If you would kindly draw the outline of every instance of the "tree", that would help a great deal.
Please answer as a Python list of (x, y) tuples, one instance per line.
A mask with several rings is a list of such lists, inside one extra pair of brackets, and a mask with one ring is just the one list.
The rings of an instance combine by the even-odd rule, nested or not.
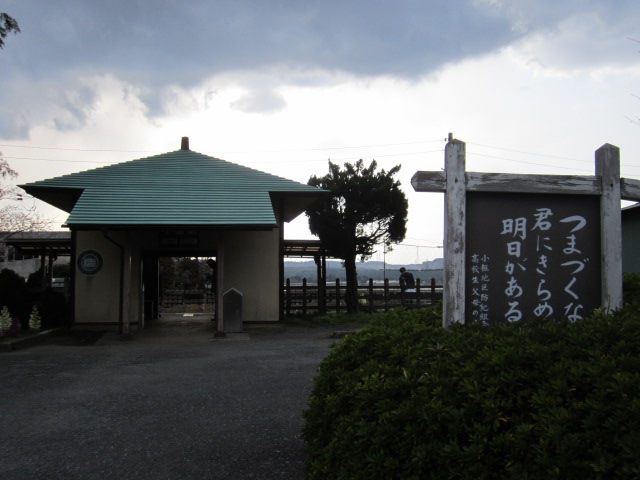
[(11, 180), (15, 179), (18, 175), (2, 157), (2, 153), (0, 151), (0, 256), (4, 256), (4, 244), (5, 240), (15, 233), (20, 232), (41, 231), (51, 228), (51, 221), (37, 213), (35, 203), (29, 203), (29, 197), (22, 193), (20, 189), (12, 184)]
[(0, 12), (0, 49), (4, 48), (5, 39), (10, 32), (19, 33), (20, 29), (16, 20), (4, 12)]
[(387, 172), (383, 170), (376, 172), (377, 164), (374, 159), (367, 169), (361, 159), (354, 164), (344, 163), (344, 169), (329, 161), (329, 173), (322, 177), (311, 176), (307, 184), (330, 190), (332, 194), (327, 200), (318, 202), (307, 210), (310, 231), (319, 237), (329, 255), (343, 260), (347, 282), (346, 289), (347, 311), (353, 313), (357, 311), (357, 281), (356, 258), (360, 257), (362, 262), (374, 254), (376, 245), (383, 244), (388, 247), (392, 244), (401, 242), (405, 238), (408, 202), (399, 184), (393, 177), (400, 169), (400, 164)]

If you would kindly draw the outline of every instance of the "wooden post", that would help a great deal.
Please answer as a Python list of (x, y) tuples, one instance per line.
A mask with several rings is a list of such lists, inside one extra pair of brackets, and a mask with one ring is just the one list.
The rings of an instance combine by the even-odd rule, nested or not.
[(216, 295), (215, 304), (217, 327), (215, 337), (226, 337), (225, 327), (223, 313), (223, 303), (224, 281), (224, 237), (223, 233), (220, 233), (218, 239), (218, 246), (216, 258), (217, 267), (216, 270)]
[(46, 282), (46, 287), (50, 288), (52, 287), (53, 275), (53, 265), (54, 261), (53, 256), (53, 252), (49, 249), (48, 256), (48, 266)]
[(123, 292), (122, 301), (122, 335), (130, 335), (130, 309), (131, 287), (132, 266), (131, 239), (129, 235), (127, 235), (124, 242), (123, 254), (124, 258), (123, 265), (123, 283), (122, 288)]
[(417, 278), (416, 281), (416, 308), (420, 308), (420, 290), (421, 292), (420, 283), (420, 278)]
[(291, 282), (289, 278), (286, 279), (285, 296), (286, 298), (285, 302), (286, 316), (290, 316), (291, 314)]
[(444, 262), (443, 324), (445, 328), (455, 323), (465, 323), (465, 254), (466, 234), (465, 229), (466, 193), (465, 164), (466, 146), (464, 142), (454, 139), (450, 139), (445, 148), (445, 164), (446, 184), (445, 201)]
[(316, 265), (317, 269), (317, 293), (318, 313), (322, 314), (326, 313), (326, 309), (325, 290), (323, 274), (322, 257), (321, 255), (316, 255), (315, 260)]
[(619, 148), (609, 144), (605, 144), (596, 151), (595, 160), (596, 176), (600, 177), (602, 185), (601, 204), (601, 258), (602, 306), (607, 311), (615, 310), (621, 308), (623, 304), (622, 291), (622, 254), (621, 231), (621, 198), (620, 175), (620, 155)]
[(307, 314), (307, 279), (303, 277), (302, 288), (302, 314), (304, 318)]
[(338, 277), (336, 280), (336, 284), (335, 288), (336, 292), (336, 313), (340, 313), (340, 304), (341, 300), (340, 293), (340, 281)]
[(385, 277), (384, 282), (384, 294), (383, 292), (384, 298), (384, 311), (387, 312), (389, 311), (389, 279)]
[[(40, 274), (41, 272), (40, 284), (41, 292), (45, 292), (46, 286), (47, 273), (46, 270), (46, 254), (43, 246), (40, 252)], [(42, 297), (42, 293), (41, 294)]]
[(321, 260), (321, 314), (326, 314), (327, 310), (326, 277), (327, 273), (326, 272), (326, 254), (323, 247), (322, 249)]
[(430, 289), (431, 305), (433, 306), (435, 303), (435, 295), (436, 281), (434, 277), (432, 277), (430, 284)]
[(374, 298), (373, 279), (371, 278), (369, 279), (368, 292), (368, 310), (369, 314), (373, 313), (374, 308)]

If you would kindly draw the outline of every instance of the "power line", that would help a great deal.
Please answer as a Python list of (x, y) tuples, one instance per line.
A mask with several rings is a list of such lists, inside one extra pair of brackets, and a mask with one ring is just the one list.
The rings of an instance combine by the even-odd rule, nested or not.
[(441, 245), (423, 245), (411, 244), (403, 243), (399, 243), (397, 244), (393, 244), (393, 247), (398, 246), (414, 247), (425, 248), (443, 248), (443, 246)]
[[(589, 162), (586, 160), (561, 156), (550, 155), (511, 149), (493, 146), (478, 143), (466, 142), (470, 145), (481, 146), (481, 147), (490, 148), (498, 150), (506, 151), (528, 155), (559, 159), (575, 161), (582, 162)], [(479, 156), (480, 154), (475, 153)]]
[[(105, 161), (83, 160), (59, 159), (24, 157), (4, 156), (2, 158), (16, 160), (36, 161), (59, 162), (82, 163), (91, 163), (105, 165), (111, 164), (116, 162)], [(402, 156), (419, 155), (434, 153), (443, 152), (443, 149), (426, 151), (402, 153), (378, 155), (374, 155), (371, 157), (375, 159)], [(325, 162), (330, 159), (332, 162), (339, 161), (357, 160), (362, 158), (362, 156), (357, 156), (355, 157), (346, 157), (315, 159), (305, 159), (304, 163), (317, 162)], [(252, 164), (256, 163), (261, 164), (276, 164), (297, 162), (299, 160), (257, 160), (251, 162)]]
[[(304, 152), (334, 150), (341, 150), (362, 148), (385, 147), (391, 146), (412, 145), (426, 143), (434, 143), (443, 142), (447, 139), (438, 139), (436, 140), (425, 140), (406, 142), (379, 144), (348, 146), (299, 149), (285, 149), (263, 150), (231, 151), (219, 151), (215, 154), (223, 153), (228, 154), (263, 153)], [(102, 153), (148, 153), (157, 154), (162, 152), (146, 150), (99, 149), (90, 149), (36, 146), (4, 144), (0, 144), (0, 147), (6, 147), (46, 150), (72, 151)]]
[[(100, 161), (84, 160), (57, 159), (39, 158), (25, 157), (21, 157), (3, 156), (4, 159), (18, 160), (37, 161), (56, 162), (82, 163), (91, 163), (105, 165), (111, 164), (109, 162)], [(112, 163), (116, 162), (111, 162)]]
[[(362, 148), (371, 148), (444, 142), (446, 138), (436, 140), (426, 140), (353, 146), (331, 147), (320, 148), (241, 151), (203, 152), (212, 155), (223, 153), (228, 154), (239, 154), (284, 153), (329, 151), (338, 151)], [(5, 147), (76, 152), (105, 153), (138, 153), (157, 154), (161, 152), (144, 150), (90, 149), (22, 145), (0, 144), (0, 147)], [(587, 160), (561, 156), (537, 153), (471, 142), (466, 142), (470, 145), (526, 155), (588, 163)], [(470, 152), (472, 156), (491, 158), (510, 162), (568, 170), (590, 172), (592, 170), (579, 169), (522, 160), (480, 153)], [(107, 165), (118, 162), (112, 161), (79, 160), (25, 157), (4, 156), (4, 158), (13, 160), (81, 163)], [(398, 153), (394, 153), (366, 156), (376, 159), (406, 156), (414, 156), (442, 152), (444, 149)], [(250, 164), (279, 164), (296, 162), (299, 160), (252, 160)], [(362, 155), (355, 157), (348, 157), (328, 158), (332, 161), (348, 161), (361, 159)], [(327, 162), (326, 158), (321, 159), (308, 159), (303, 162)], [(640, 168), (640, 165), (624, 164), (623, 168)]]
[[(402, 153), (379, 155), (374, 155), (366, 156), (371, 158), (374, 160), (382, 158), (403, 156), (420, 155), (432, 153), (440, 153), (444, 151), (443, 149), (436, 149), (438, 150), (433, 150), (417, 152)], [(363, 159), (363, 156), (357, 156), (355, 157), (346, 157), (315, 159), (304, 160), (305, 163), (314, 162), (325, 162), (329, 160), (334, 163), (338, 161), (346, 161)], [(251, 163), (270, 164), (289, 163), (298, 161), (300, 160), (266, 160), (262, 161), (258, 160)]]
[(99, 152), (108, 153), (159, 153), (154, 151), (140, 150), (129, 150), (107, 149), (87, 149), (73, 148), (51, 147), (34, 146), (24, 145), (0, 144), (0, 147), (23, 148), (29, 149), (50, 150), (69, 151), (86, 152), (101, 153)]
[[(570, 167), (564, 167), (556, 165), (551, 165), (533, 162), (512, 159), (490, 155), (474, 153), (472, 155), (490, 158), (508, 161), (512, 162), (525, 164), (537, 166), (542, 166), (560, 169), (575, 171), (592, 172), (592, 170), (579, 169)], [(560, 156), (555, 158), (561, 158)]]
[(287, 149), (269, 150), (247, 151), (221, 151), (216, 153), (235, 153), (239, 154), (248, 153), (276, 153), (299, 152), (324, 151), (331, 150), (341, 150), (363, 148), (386, 147), (391, 146), (412, 145), (426, 143), (437, 143), (446, 141), (446, 139), (439, 139), (437, 140), (428, 140), (405, 142), (381, 144), (364, 145), (356, 146), (330, 147), (303, 149)]

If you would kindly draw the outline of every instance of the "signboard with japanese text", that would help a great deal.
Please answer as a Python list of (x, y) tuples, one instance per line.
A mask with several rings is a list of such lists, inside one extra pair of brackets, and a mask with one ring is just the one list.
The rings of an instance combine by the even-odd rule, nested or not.
[(159, 243), (161, 247), (174, 248), (195, 247), (199, 247), (199, 233), (197, 230), (185, 229), (180, 229), (178, 230), (161, 230), (159, 233)]
[(595, 195), (577, 195), (467, 192), (466, 217), (466, 248), (465, 303), (466, 321), (490, 323), (539, 318), (567, 319), (571, 321), (581, 320), (601, 304), (601, 290), (600, 197)]

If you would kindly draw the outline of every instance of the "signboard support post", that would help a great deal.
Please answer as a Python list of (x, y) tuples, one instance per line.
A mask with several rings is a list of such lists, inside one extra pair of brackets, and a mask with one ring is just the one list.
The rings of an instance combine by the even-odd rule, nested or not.
[(466, 144), (460, 140), (451, 139), (445, 147), (445, 171), (446, 177), (444, 249), (445, 249), (444, 280), (445, 288), (443, 294), (443, 326), (447, 327), (455, 323), (464, 323), (465, 315), (465, 257), (466, 231), (465, 227), (466, 197), (465, 160)]
[(596, 151), (595, 158), (595, 175), (601, 178), (602, 188), (602, 193), (600, 197), (601, 233), (601, 271), (602, 293), (602, 306), (607, 312), (621, 308), (623, 304), (622, 291), (622, 255), (621, 232), (621, 208), (620, 155), (619, 148), (609, 144), (605, 144)]

